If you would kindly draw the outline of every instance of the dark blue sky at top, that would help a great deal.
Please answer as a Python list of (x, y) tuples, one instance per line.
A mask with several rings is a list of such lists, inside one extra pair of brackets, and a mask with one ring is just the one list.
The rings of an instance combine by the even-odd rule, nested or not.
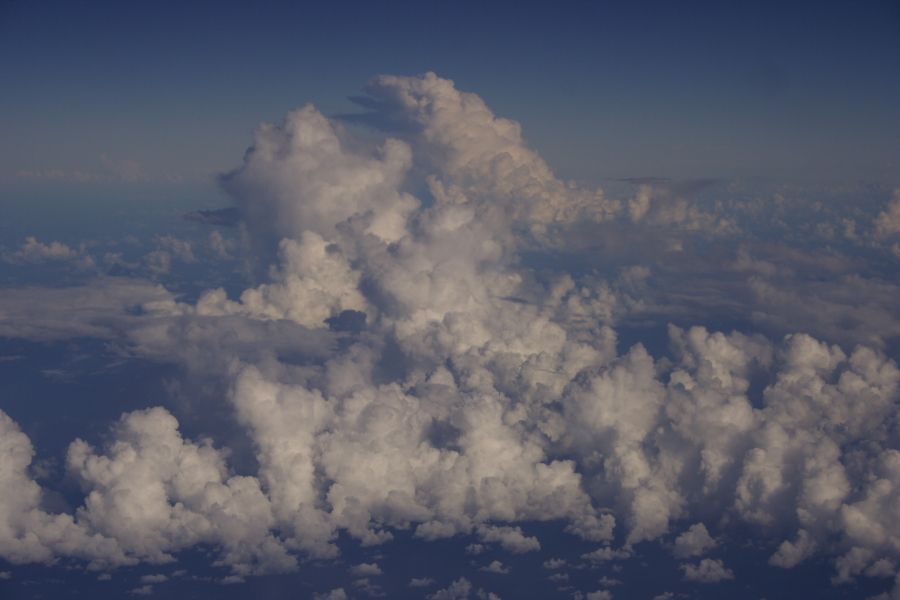
[(22, 185), (24, 170), (102, 171), (101, 156), (137, 161), (149, 179), (201, 181), (237, 163), (256, 123), (280, 119), (288, 109), (312, 101), (329, 115), (353, 108), (347, 99), (378, 73), (416, 74), (431, 70), (484, 97), (497, 114), (521, 121), (527, 138), (562, 176), (592, 182), (619, 177), (759, 177), (787, 180), (865, 180), (893, 184), (900, 173), (900, 13), (897, 2), (680, 3), (666, 2), (393, 2), (389, 3), (337, 2), (1, 2), (0, 10), (0, 186)]

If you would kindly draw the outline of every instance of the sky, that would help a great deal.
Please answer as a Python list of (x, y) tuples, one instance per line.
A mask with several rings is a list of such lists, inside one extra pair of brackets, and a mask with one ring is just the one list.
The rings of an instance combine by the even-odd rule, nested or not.
[(427, 600), (765, 598), (900, 599), (900, 46), (900, 11), (895, 3), (759, 3), (738, 8), (711, 3), (329, 3), (206, 3), (0, 2), (0, 491), (0, 598), (414, 598)]
[(895, 2), (752, 3), (739, 8), (718, 3), (564, 2), (551, 7), (538, 3), (392, 3), (390, 8), (368, 3), (211, 3), (4, 2), (0, 8), (0, 75), (3, 85), (0, 157), (4, 185), (20, 182), (17, 173), (52, 170), (113, 171), (125, 161), (136, 161), (149, 178), (202, 180), (231, 165), (232, 153), (261, 120), (275, 120), (296, 104), (312, 101), (328, 115), (352, 109), (348, 101), (374, 74), (435, 72), (479, 93), (499, 112), (528, 125), (528, 138), (564, 177), (595, 183), (605, 177), (762, 177), (783, 180), (873, 180), (885, 183), (898, 177), (900, 16)]

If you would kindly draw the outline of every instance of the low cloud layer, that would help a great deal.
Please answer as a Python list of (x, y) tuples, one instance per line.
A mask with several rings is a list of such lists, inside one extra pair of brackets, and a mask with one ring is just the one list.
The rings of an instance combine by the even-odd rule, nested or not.
[[(427, 541), (463, 535), (512, 555), (542, 551), (541, 540), (522, 528), (526, 523), (555, 521), (596, 548), (584, 557), (589, 564), (626, 560), (647, 543), (663, 543), (680, 562), (685, 580), (707, 585), (741, 575), (715, 555), (731, 528), (749, 526), (771, 550), (770, 568), (790, 569), (817, 554), (833, 561), (835, 583), (862, 577), (893, 577), (900, 557), (900, 437), (897, 424), (900, 371), (889, 355), (900, 334), (896, 281), (858, 263), (863, 251), (895, 269), (897, 197), (867, 218), (806, 207), (821, 221), (805, 242), (767, 243), (754, 229), (789, 218), (786, 211), (763, 217), (751, 200), (732, 205), (698, 202), (676, 189), (647, 184), (623, 200), (561, 180), (524, 141), (518, 124), (495, 116), (481, 99), (432, 74), (419, 77), (378, 77), (368, 86), (373, 112), (358, 120), (400, 132), (374, 147), (343, 121), (330, 120), (309, 105), (258, 129), (243, 164), (222, 178), (241, 215), (248, 259), (270, 267), (265, 278), (235, 296), (216, 288), (187, 303), (158, 284), (107, 277), (78, 288), (6, 290), (0, 302), (0, 334), (44, 341), (85, 335), (112, 340), (131, 357), (178, 364), (190, 380), (212, 381), (252, 448), (255, 472), (238, 473), (220, 439), (187, 439), (171, 409), (152, 407), (123, 415), (99, 447), (77, 439), (69, 446), (65, 466), (84, 494), (74, 512), (58, 514), (42, 509), (40, 487), (29, 471), (34, 448), (16, 423), (0, 411), (0, 484), (11, 492), (0, 499), (0, 556), (15, 564), (75, 557), (94, 569), (175, 560), (179, 552), (202, 544), (216, 548), (218, 562), (238, 576), (290, 571), (307, 558), (335, 559), (341, 532), (365, 547), (389, 543), (400, 530)], [(79, 251), (31, 239), (9, 260), (72, 259)], [(492, 597), (463, 578), (430, 594), (431, 598)], [(191, 245), (163, 235), (156, 251), (188, 263), (198, 261)], [(828, 236), (853, 250), (814, 250), (807, 245)], [(379, 564), (359, 563), (351, 571), (364, 579), (382, 574)], [(717, 331), (706, 320), (739, 320), (739, 331)], [(238, 250), (211, 236), (210, 247), (224, 257)], [(490, 574), (509, 573), (504, 561), (484, 562)], [(634, 332), (665, 331), (640, 343)], [(421, 173), (422, 197), (410, 192)], [(342, 587), (321, 597), (349, 597)], [(424, 588), (432, 582), (423, 576), (409, 585)], [(606, 589), (585, 597), (612, 597)]]

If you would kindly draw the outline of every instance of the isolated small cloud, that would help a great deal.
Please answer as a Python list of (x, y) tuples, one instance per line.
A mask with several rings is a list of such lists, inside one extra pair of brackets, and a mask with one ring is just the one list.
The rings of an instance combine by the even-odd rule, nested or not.
[(352, 575), (360, 577), (381, 575), (383, 570), (375, 563), (362, 563), (352, 567), (350, 571)]
[(543, 562), (543, 568), (551, 570), (560, 569), (566, 566), (567, 562), (566, 560), (558, 558), (552, 558)]
[(598, 563), (626, 559), (631, 556), (631, 552), (625, 548), (619, 549), (614, 549), (609, 546), (603, 546), (589, 553), (585, 553), (580, 557), (593, 563)]
[(678, 536), (675, 540), (673, 552), (676, 557), (680, 558), (684, 558), (702, 555), (715, 546), (716, 542), (709, 534), (703, 523), (696, 523), (687, 530)]
[(494, 560), (489, 564), (481, 568), (480, 570), (491, 573), (498, 574), (510, 574), (510, 569), (506, 566), (499, 560)]
[(348, 596), (343, 588), (337, 588), (325, 593), (318, 593), (313, 596), (315, 600), (347, 600)]
[(726, 568), (723, 562), (717, 559), (703, 559), (697, 565), (689, 564), (685, 564), (681, 565), (685, 580), (701, 583), (714, 583), (726, 580), (734, 579), (734, 574), (730, 569)]

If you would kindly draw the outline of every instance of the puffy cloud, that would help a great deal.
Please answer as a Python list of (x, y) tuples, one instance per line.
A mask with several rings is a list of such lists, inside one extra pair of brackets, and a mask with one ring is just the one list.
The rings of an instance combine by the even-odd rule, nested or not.
[(785, 568), (792, 568), (810, 556), (815, 549), (815, 543), (813, 539), (806, 530), (802, 529), (798, 531), (797, 538), (793, 541), (786, 540), (780, 544), (776, 552), (770, 557), (769, 564)]
[(344, 256), (334, 247), (330, 247), (322, 237), (313, 232), (306, 231), (298, 242), (288, 239), (282, 240), (279, 250), (283, 265), (277, 282), (244, 291), (239, 302), (229, 301), (221, 289), (207, 292), (198, 301), (196, 309), (198, 315), (224, 315), (235, 314), (270, 320), (288, 319), (307, 327), (326, 327), (326, 319), (337, 315), (346, 310), (366, 311), (366, 302), (359, 290), (360, 274), (352, 270)]
[(375, 563), (362, 563), (351, 567), (350, 572), (355, 576), (376, 576), (382, 574), (381, 568)]
[(418, 207), (418, 203), (412, 196), (397, 191), (412, 161), (409, 146), (398, 140), (388, 140), (373, 157), (345, 150), (335, 126), (312, 106), (308, 105), (289, 113), (281, 125), (264, 124), (255, 131), (253, 147), (245, 154), (244, 165), (223, 177), (224, 186), (234, 197), (252, 234), (270, 242), (288, 238), (297, 238), (307, 230), (329, 239), (337, 232), (336, 227), (352, 217), (358, 218), (363, 232), (387, 241), (394, 241), (402, 236), (407, 215)]
[(314, 594), (315, 600), (347, 600), (348, 596), (343, 588), (337, 588), (325, 593), (320, 593)]
[(552, 558), (543, 562), (543, 568), (553, 570), (563, 568), (567, 563), (564, 559), (556, 558)]
[(539, 550), (541, 545), (536, 537), (525, 536), (520, 528), (516, 527), (501, 527), (481, 526), (478, 531), (479, 536), (483, 541), (491, 543), (498, 543), (504, 549), (510, 552), (517, 553), (522, 553)]
[[(293, 569), (299, 557), (336, 557), (342, 532), (366, 546), (387, 542), (401, 528), (424, 540), (471, 535), (467, 551), (477, 555), (494, 544), (511, 553), (538, 551), (541, 542), (521, 529), (527, 521), (563, 521), (568, 531), (601, 545), (581, 557), (592, 564), (632, 558), (637, 545), (680, 531), (672, 549), (677, 558), (701, 557), (716, 544), (703, 521), (724, 537), (734, 522), (758, 526), (774, 548), (770, 564), (789, 569), (819, 550), (835, 557), (836, 580), (891, 575), (900, 555), (900, 459), (895, 447), (900, 371), (884, 350), (900, 328), (894, 283), (850, 271), (854, 263), (836, 256), (727, 240), (738, 233), (733, 214), (686, 199), (684, 192), (658, 185), (641, 187), (625, 208), (602, 193), (562, 182), (524, 141), (518, 124), (495, 116), (481, 99), (432, 74), (421, 77), (379, 77), (369, 87), (376, 113), (369, 116), (405, 135), (373, 147), (309, 106), (291, 112), (282, 124), (260, 126), (242, 165), (223, 178), (239, 209), (251, 253), (269, 273), (233, 299), (222, 289), (206, 291), (195, 304), (180, 302), (164, 288), (133, 280), (100, 279), (88, 286), (58, 290), (6, 290), (0, 300), (0, 334), (48, 340), (84, 335), (116, 340), (135, 356), (179, 364), (188, 376), (213, 385), (249, 438), (254, 474), (236, 476), (227, 464), (228, 451), (209, 440), (185, 440), (173, 415), (160, 407), (124, 415), (100, 450), (78, 439), (68, 449), (68, 470), (82, 483), (85, 501), (74, 515), (52, 515), (40, 509), (40, 488), (28, 475), (32, 446), (11, 420), (0, 420), (0, 477), (10, 493), (0, 501), (0, 555), (15, 563), (73, 556), (108, 566), (143, 561), (162, 563), (197, 543), (215, 546), (234, 577)], [(668, 327), (668, 351), (633, 342), (636, 333), (673, 321), (685, 323), (724, 315), (774, 335), (716, 332), (706, 327)], [(704, 559), (681, 567), (689, 581), (712, 582), (735, 577), (720, 560)], [(174, 257), (193, 261), (194, 246), (165, 235), (157, 240), (159, 269)], [(382, 593), (367, 578), (382, 573), (376, 563), (352, 566), (355, 591)], [(461, 577), (431, 598), (490, 596)], [(691, 243), (715, 238), (724, 257), (698, 258)], [(549, 251), (575, 252), (593, 273), (579, 273)], [(420, 201), (405, 190), (421, 170), (430, 197)], [(534, 268), (524, 250), (546, 252), (556, 261), (548, 269)], [(876, 219), (878, 231), (890, 232), (891, 209)], [(212, 250), (226, 255), (223, 238), (210, 237)], [(750, 214), (764, 207), (744, 205), (732, 211)], [(412, 579), (410, 587), (428, 587), (431, 579)], [(549, 559), (547, 569), (564, 567), (563, 559)], [(507, 567), (494, 560), (487, 569), (502, 573)], [(339, 588), (322, 597), (347, 597)]]
[(255, 477), (229, 476), (222, 455), (207, 442), (198, 445), (181, 438), (175, 418), (163, 408), (153, 408), (124, 415), (114, 431), (114, 440), (103, 455), (80, 439), (73, 442), (68, 451), (67, 466), (88, 491), (84, 505), (77, 512), (79, 522), (117, 541), (127, 556), (156, 563), (172, 561), (172, 552), (203, 542), (218, 544), (223, 548), (221, 562), (230, 566), (238, 573), (289, 571), (296, 564), (282, 544), (271, 534), (274, 518), (268, 501)]
[(479, 96), (457, 90), (453, 82), (429, 73), (421, 77), (380, 76), (374, 79), (365, 90), (376, 100), (379, 112), (376, 116), (384, 122), (400, 124), (415, 131), (417, 148), (436, 174), (431, 180), (432, 191), (439, 198), (447, 193), (463, 195), (480, 203), (500, 204), (537, 233), (554, 222), (570, 220), (585, 214), (601, 218), (618, 210), (618, 204), (608, 202), (600, 191), (582, 190), (558, 180), (544, 160), (524, 142), (519, 123), (495, 116)]
[(626, 559), (632, 556), (631, 550), (625, 549), (614, 549), (609, 546), (603, 546), (589, 553), (583, 554), (581, 558), (589, 561), (595, 563)]
[(509, 574), (511, 570), (500, 561), (494, 560), (489, 564), (481, 568), (481, 570), (487, 572), (497, 574)]
[(92, 257), (86, 253), (86, 249), (84, 245), (76, 249), (57, 241), (52, 241), (48, 243), (43, 243), (33, 236), (28, 236), (20, 247), (14, 252), (3, 251), (2, 257), (5, 262), (16, 264), (35, 264), (54, 261), (65, 262), (70, 262), (80, 269), (90, 269), (94, 267), (95, 263)]
[(7, 414), (0, 410), (0, 486), (5, 490), (0, 502), (0, 556), (11, 563), (52, 562), (58, 556), (70, 556), (89, 560), (96, 569), (108, 565), (119, 565), (134, 562), (125, 556), (117, 540), (97, 534), (92, 534), (67, 514), (50, 514), (41, 509), (42, 489), (27, 473), (34, 454), (30, 440)]
[(131, 589), (128, 593), (131, 595), (140, 596), (148, 596), (154, 594), (154, 589), (152, 585), (144, 585), (139, 587)]
[(880, 212), (874, 222), (876, 236), (880, 238), (888, 237), (900, 233), (900, 189), (894, 190), (893, 198), (884, 211)]
[(468, 579), (461, 577), (453, 582), (446, 588), (437, 591), (427, 596), (428, 600), (467, 600), (470, 596), (472, 586)]
[(685, 564), (681, 566), (684, 573), (685, 580), (703, 583), (714, 583), (735, 578), (731, 569), (726, 568), (723, 562), (717, 559), (703, 559), (697, 565), (689, 564)]
[(674, 553), (676, 557), (683, 558), (702, 555), (716, 545), (716, 541), (709, 535), (708, 531), (703, 523), (696, 523), (676, 538), (674, 544)]

